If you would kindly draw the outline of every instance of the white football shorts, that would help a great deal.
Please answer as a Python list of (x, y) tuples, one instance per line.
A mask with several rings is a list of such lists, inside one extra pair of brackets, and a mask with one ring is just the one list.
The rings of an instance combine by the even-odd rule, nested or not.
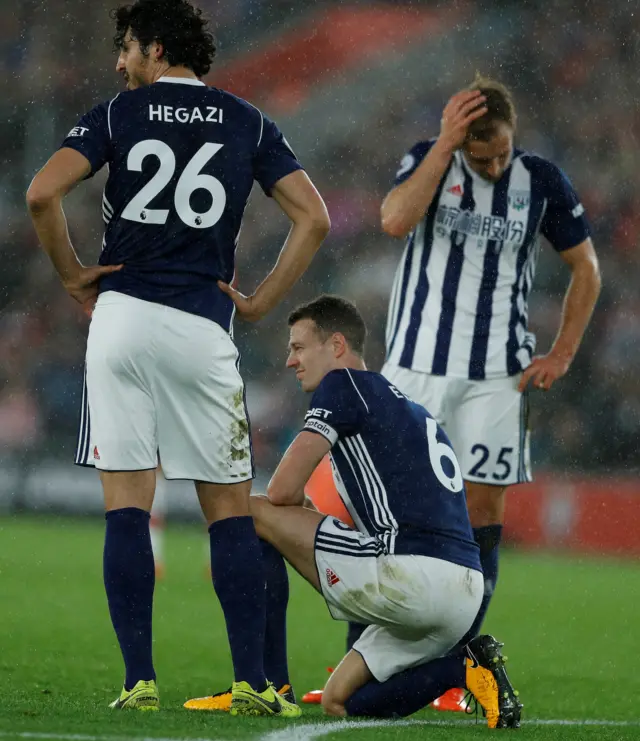
[(412, 400), (424, 406), (443, 428), (450, 439), (461, 466), (464, 480), (501, 486), (531, 481), (530, 444), (530, 433), (528, 425), (528, 393), (520, 393), (517, 387), (522, 375), (477, 381), (433, 375), (392, 365), (387, 362), (381, 372), (394, 386)]
[(456, 645), (469, 629), (479, 610), (484, 590), (484, 580), (481, 572), (443, 560), (419, 555), (373, 555), (379, 544), (376, 539), (354, 530), (330, 515), (321, 522), (316, 535), (315, 558), (322, 592), (333, 619), (363, 623), (369, 625), (354, 645), (354, 649), (360, 653), (374, 677), (381, 682), (399, 672), (443, 656)]
[(230, 336), (216, 322), (169, 307), (110, 291), (99, 296), (91, 322), (87, 346), (85, 388), (76, 462), (106, 471), (129, 471), (154, 469), (160, 460), (166, 479), (184, 479), (223, 484), (238, 483), (253, 478), (253, 460), (244, 384), (238, 370), (238, 352)]

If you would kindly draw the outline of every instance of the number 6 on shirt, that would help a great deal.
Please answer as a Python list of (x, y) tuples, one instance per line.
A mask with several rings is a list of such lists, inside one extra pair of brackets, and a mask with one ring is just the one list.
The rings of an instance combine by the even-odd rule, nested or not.
[[(450, 446), (443, 442), (438, 442), (437, 437), (438, 426), (434, 418), (426, 418), (426, 425), (429, 456), (432, 468), (438, 479), (446, 488), (455, 493), (461, 491), (463, 487), (463, 479), (460, 467), (454, 452)], [(448, 459), (453, 467), (453, 476), (447, 475), (443, 468), (442, 463), (443, 458)]]

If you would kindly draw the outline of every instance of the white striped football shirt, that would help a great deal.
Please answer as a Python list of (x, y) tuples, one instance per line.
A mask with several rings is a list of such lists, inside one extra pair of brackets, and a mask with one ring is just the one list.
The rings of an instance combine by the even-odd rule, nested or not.
[[(423, 219), (409, 235), (392, 288), (386, 331), (387, 363), (435, 375), (482, 380), (514, 375), (530, 364), (536, 339), (528, 329), (528, 301), (540, 247), (540, 234), (544, 235), (558, 252), (571, 248), (589, 238), (589, 228), (576, 192), (560, 169), (545, 159), (515, 149), (512, 163), (497, 184), (485, 180), (471, 170), (460, 151), (456, 152)], [(403, 159), (394, 184), (398, 185), (411, 176), (436, 140), (418, 143)]]

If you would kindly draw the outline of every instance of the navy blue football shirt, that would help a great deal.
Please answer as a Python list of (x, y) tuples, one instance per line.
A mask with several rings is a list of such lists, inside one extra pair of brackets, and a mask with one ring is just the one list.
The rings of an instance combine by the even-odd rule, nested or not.
[(304, 430), (323, 435), (332, 445), (331, 456), (334, 478), (338, 491), (358, 530), (379, 539), (385, 553), (422, 555), (445, 560), (480, 571), (479, 549), (474, 540), (467, 509), (463, 480), (459, 465), (447, 436), (439, 425), (423, 407), (409, 400), (379, 373), (342, 369), (332, 371), (325, 376), (315, 391), (305, 421)]
[(62, 145), (82, 153), (91, 163), (91, 176), (107, 164), (110, 172), (103, 195), (102, 212), (105, 227), (100, 265), (124, 264), (123, 270), (101, 278), (100, 292), (112, 290), (186, 311), (215, 321), (229, 332), (233, 314), (233, 302), (215, 285), (218, 279), (230, 284), (234, 275), (234, 259), (242, 218), (255, 179), (268, 196), (277, 181), (302, 167), (275, 124), (248, 102), (194, 79), (164, 77), (154, 84), (120, 94), (110, 102), (96, 106), (69, 132)]

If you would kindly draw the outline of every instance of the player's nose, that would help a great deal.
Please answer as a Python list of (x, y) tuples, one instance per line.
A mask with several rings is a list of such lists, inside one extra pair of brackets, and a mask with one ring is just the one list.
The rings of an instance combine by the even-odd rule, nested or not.
[(294, 368), (300, 363), (297, 359), (293, 354), (289, 354), (289, 355), (286, 362), (286, 367), (289, 368)]
[(116, 65), (116, 72), (120, 73), (121, 72), (125, 70), (125, 66), (124, 61), (121, 54), (120, 56), (119, 54)]
[(493, 179), (498, 179), (501, 173), (500, 163), (496, 161), (492, 161), (487, 168), (487, 172), (489, 176)]

